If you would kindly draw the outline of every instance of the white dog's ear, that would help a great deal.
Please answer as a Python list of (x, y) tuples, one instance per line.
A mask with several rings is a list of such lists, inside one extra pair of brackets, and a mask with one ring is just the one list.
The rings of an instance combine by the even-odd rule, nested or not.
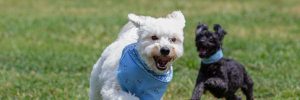
[(127, 15), (129, 16), (128, 17), (129, 21), (133, 23), (136, 27), (140, 27), (140, 26), (144, 25), (145, 17), (143, 16), (139, 16), (132, 13), (131, 13)]
[(185, 18), (181, 11), (174, 11), (170, 14), (166, 16), (169, 18), (172, 18), (177, 20), (184, 28), (185, 25), (185, 21), (186, 23)]

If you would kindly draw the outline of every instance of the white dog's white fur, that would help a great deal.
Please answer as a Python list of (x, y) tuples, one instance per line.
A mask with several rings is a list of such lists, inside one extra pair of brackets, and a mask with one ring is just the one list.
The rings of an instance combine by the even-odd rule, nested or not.
[[(182, 56), (183, 52), (183, 39), (184, 41), (183, 33), (183, 29), (185, 25), (185, 19), (183, 15), (180, 11), (175, 11), (165, 17), (159, 18), (155, 18), (148, 16), (138, 16), (134, 14), (128, 14), (129, 21), (122, 29), (117, 39), (104, 50), (101, 56), (93, 67), (90, 79), (90, 100), (102, 100), (100, 99), (109, 100), (138, 100), (138, 98), (132, 94), (126, 92), (122, 90), (118, 82), (116, 73), (118, 68), (119, 62), (123, 48), (132, 43), (137, 43), (138, 52), (144, 60), (149, 67), (148, 69), (152, 70), (157, 73), (162, 73), (169, 70), (171, 65), (174, 61), (178, 57)], [(171, 54), (167, 55), (173, 59), (166, 64), (167, 69), (163, 70), (158, 70), (154, 61), (153, 56), (161, 56), (159, 49), (164, 46), (170, 48), (170, 53)], [(159, 40), (152, 40), (151, 36), (157, 36)], [(175, 38), (175, 41), (171, 40)]]

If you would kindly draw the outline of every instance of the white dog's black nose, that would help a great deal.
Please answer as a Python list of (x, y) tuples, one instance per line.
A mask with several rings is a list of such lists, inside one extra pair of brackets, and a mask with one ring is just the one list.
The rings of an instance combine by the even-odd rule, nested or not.
[(160, 53), (165, 56), (169, 54), (170, 53), (170, 49), (166, 47), (162, 47), (160, 50)]

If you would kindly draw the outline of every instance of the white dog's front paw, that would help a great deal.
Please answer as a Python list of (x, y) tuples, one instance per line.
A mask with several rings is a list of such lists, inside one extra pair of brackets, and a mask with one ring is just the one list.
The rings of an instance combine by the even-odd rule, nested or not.
[(139, 100), (139, 98), (135, 96), (134, 95), (121, 90), (118, 90), (114, 88), (110, 88), (112, 89), (104, 89), (101, 91), (102, 97), (103, 100)]
[(122, 91), (120, 91), (120, 95), (118, 99), (119, 100), (138, 100), (140, 99), (132, 94)]

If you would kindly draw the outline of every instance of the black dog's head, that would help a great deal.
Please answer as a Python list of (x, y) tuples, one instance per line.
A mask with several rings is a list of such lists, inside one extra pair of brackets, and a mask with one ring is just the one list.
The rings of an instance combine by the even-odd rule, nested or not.
[(200, 58), (207, 58), (214, 54), (217, 51), (222, 48), (222, 41), (226, 32), (222, 29), (221, 25), (217, 24), (214, 25), (214, 32), (212, 32), (208, 30), (208, 26), (204, 24), (198, 24), (197, 28), (196, 29), (196, 38), (195, 40), (198, 53)]

